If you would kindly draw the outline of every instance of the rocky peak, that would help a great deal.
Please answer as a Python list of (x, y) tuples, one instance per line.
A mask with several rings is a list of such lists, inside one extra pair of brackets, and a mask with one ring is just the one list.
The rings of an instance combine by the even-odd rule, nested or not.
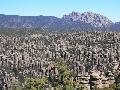
[(77, 12), (73, 12), (68, 15), (64, 15), (63, 18), (63, 19), (67, 20), (80, 22), (87, 23), (91, 24), (92, 26), (99, 27), (105, 27), (112, 24), (112, 21), (107, 18), (106, 17), (95, 13), (89, 12), (85, 12), (81, 14)]
[(68, 15), (64, 15), (63, 18), (64, 19), (72, 21), (79, 21), (81, 18), (81, 14), (77, 12), (73, 12)]
[(71, 15), (74, 16), (80, 16), (81, 14), (77, 12), (72, 12)]

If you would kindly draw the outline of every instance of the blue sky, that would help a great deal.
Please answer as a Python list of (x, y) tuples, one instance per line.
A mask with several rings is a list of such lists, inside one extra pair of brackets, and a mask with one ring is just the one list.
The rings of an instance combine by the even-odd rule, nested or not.
[(42, 15), (51, 16), (62, 17), (62, 15), (70, 13), (70, 12), (74, 11), (82, 13), (84, 12), (88, 12), (88, 11), (96, 13), (101, 14), (107, 17), (114, 22), (116, 22), (120, 21), (120, 0), (0, 0), (0, 14), (15, 15), (20, 15), (31, 16), (36, 15), (34, 16)]

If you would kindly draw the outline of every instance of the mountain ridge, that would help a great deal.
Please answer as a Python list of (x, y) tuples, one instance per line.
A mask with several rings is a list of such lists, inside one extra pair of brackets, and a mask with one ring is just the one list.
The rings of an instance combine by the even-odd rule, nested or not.
[(105, 27), (111, 25), (113, 22), (106, 17), (102, 15), (91, 12), (85, 12), (81, 14), (77, 12), (73, 12), (67, 15), (64, 15), (63, 18), (64, 19), (75, 21), (87, 23), (91, 24), (92, 26), (99, 27)]
[[(85, 12), (81, 14), (77, 12), (73, 12), (67, 15), (63, 15), (63, 16), (64, 17), (60, 18), (53, 16), (42, 16), (44, 15), (37, 16), (26, 16), (14, 15), (10, 15), (0, 14), (0, 28), (39, 28), (51, 30), (63, 30), (72, 29), (70, 30), (76, 29), (80, 29), (84, 30), (91, 29), (103, 29), (101, 30), (105, 29), (110, 30), (114, 27), (120, 27), (120, 24), (113, 23), (113, 22), (106, 17), (102, 15), (90, 12)], [(118, 28), (117, 31), (119, 31)]]

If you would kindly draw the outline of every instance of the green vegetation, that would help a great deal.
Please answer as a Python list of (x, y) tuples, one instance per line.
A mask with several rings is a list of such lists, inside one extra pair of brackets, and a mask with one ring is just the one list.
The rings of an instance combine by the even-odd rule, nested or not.
[(72, 73), (69, 69), (67, 65), (66, 65), (64, 60), (58, 59), (54, 61), (54, 63), (56, 67), (58, 70), (59, 75), (49, 75), (49, 77), (39, 78), (26, 78), (24, 82), (24, 86), (25, 85), (23, 89), (24, 90), (44, 90), (44, 87), (47, 86), (48, 86), (49, 90), (53, 87), (54, 89), (59, 90), (83, 90), (84, 86), (83, 88), (79, 83), (80, 82), (74, 82), (71, 80), (72, 74)]
[[(54, 63), (56, 69), (57, 67), (58, 73), (59, 74), (49, 75), (49, 77), (38, 78), (34, 77), (36, 78), (32, 77), (23, 77), (19, 75), (18, 74), (18, 72), (22, 70), (23, 69), (18, 68), (14, 68), (13, 71), (16, 77), (17, 75), (18, 77), (18, 80), (20, 81), (16, 82), (12, 82), (11, 89), (12, 90), (45, 90), (45, 87), (48, 87), (49, 90), (51, 90), (51, 88), (54, 88), (56, 90), (84, 90), (85, 88), (86, 87), (82, 85), (81, 86), (80, 81), (73, 81), (72, 78), (73, 74), (72, 76), (72, 71), (70, 70), (68, 65), (64, 64), (67, 63), (62, 59), (56, 59), (51, 61), (55, 62)], [(107, 87), (100, 89), (94, 89), (97, 90), (120, 90), (120, 74), (118, 73), (114, 76), (116, 77), (115, 80), (116, 80), (115, 84), (113, 84), (108, 87)], [(22, 86), (23, 85), (25, 86)]]
[(36, 79), (31, 78), (27, 78), (25, 82), (25, 86), (24, 89), (27, 90), (44, 90), (44, 86), (46, 82), (47, 84), (47, 81), (48, 83), (47, 78), (41, 78), (43, 79), (35, 78)]

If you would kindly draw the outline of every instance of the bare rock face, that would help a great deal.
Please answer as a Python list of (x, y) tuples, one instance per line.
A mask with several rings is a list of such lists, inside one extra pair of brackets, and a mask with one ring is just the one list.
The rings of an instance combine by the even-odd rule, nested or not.
[(112, 21), (111, 21), (107, 18), (101, 15), (90, 12), (85, 12), (81, 14), (77, 12), (73, 12), (68, 15), (64, 15), (63, 18), (64, 19), (72, 21), (83, 22), (84, 23), (88, 23), (95, 27), (106, 27), (112, 24)]
[(98, 87), (96, 88), (101, 88), (102, 86), (101, 78), (98, 73), (94, 72), (90, 75), (90, 87), (93, 88)]

